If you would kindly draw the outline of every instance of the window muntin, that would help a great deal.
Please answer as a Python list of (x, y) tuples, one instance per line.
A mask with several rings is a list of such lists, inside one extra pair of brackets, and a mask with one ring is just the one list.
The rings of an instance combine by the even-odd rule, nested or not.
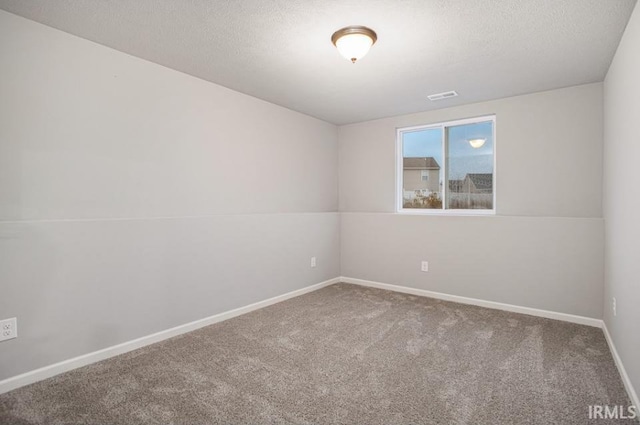
[(398, 176), (398, 212), (418, 212), (487, 214), (495, 212), (495, 116), (488, 116), (479, 118), (447, 122), (430, 125), (398, 129)]

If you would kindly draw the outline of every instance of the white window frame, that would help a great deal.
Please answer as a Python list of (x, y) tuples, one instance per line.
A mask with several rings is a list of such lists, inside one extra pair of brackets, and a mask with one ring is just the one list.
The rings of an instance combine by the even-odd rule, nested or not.
[[(397, 128), (396, 147), (396, 212), (404, 214), (427, 215), (464, 215), (479, 216), (496, 215), (496, 196), (497, 192), (496, 181), (497, 160), (496, 139), (496, 116), (493, 114), (476, 117), (409, 127)], [(403, 134), (407, 133), (432, 129), (442, 129), (442, 174), (446, 179), (446, 151), (448, 141), (446, 139), (446, 127), (448, 127), (485, 122), (492, 122), (493, 156), (493, 172), (492, 179), (493, 196), (492, 209), (431, 209), (403, 208)], [(442, 194), (443, 208), (446, 204), (446, 198), (448, 191), (448, 182), (443, 180)]]
[(429, 170), (421, 170), (421, 182), (428, 182), (429, 180)]

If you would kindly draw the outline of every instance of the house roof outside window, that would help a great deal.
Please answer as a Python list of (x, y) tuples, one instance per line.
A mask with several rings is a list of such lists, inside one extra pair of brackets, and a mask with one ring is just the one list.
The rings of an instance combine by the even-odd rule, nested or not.
[(466, 176), (472, 181), (474, 185), (477, 190), (482, 190), (491, 191), (493, 182), (493, 175), (490, 173), (471, 173)]
[(439, 170), (440, 167), (436, 160), (432, 157), (405, 157), (403, 160), (403, 169), (416, 170)]

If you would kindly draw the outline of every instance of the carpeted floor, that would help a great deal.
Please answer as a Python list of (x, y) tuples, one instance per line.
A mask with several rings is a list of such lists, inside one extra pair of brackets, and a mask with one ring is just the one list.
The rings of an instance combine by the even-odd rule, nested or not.
[(589, 405), (630, 405), (601, 329), (347, 284), (338, 284), (272, 306), (22, 388), (0, 396), (0, 424), (36, 424), (324, 424), (607, 424), (615, 421), (588, 420)]

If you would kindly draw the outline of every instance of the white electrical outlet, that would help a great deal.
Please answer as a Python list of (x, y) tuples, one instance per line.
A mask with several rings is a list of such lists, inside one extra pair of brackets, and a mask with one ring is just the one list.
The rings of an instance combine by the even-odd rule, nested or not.
[(310, 267), (315, 268), (317, 264), (316, 259), (316, 257), (311, 257)]
[(424, 272), (428, 272), (429, 270), (428, 261), (422, 261), (421, 264), (421, 271)]
[(616, 299), (614, 296), (612, 299), (612, 308), (613, 316), (617, 316), (617, 304)]
[(0, 321), (0, 341), (3, 341), (15, 338), (17, 337), (17, 318), (11, 318), (4, 320)]

